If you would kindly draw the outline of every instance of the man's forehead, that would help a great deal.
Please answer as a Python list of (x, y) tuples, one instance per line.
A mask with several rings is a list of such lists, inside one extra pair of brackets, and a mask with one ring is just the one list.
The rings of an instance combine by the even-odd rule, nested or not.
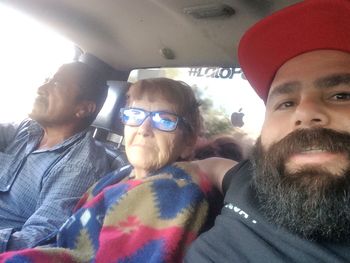
[(66, 64), (61, 66), (60, 66), (54, 75), (61, 76), (72, 76), (77, 75), (78, 72), (77, 69), (68, 64)]
[(277, 89), (289, 91), (299, 85), (298, 80), (301, 78), (309, 78), (316, 83), (323, 83), (328, 79), (332, 79), (338, 75), (347, 75), (350, 71), (350, 53), (336, 50), (316, 50), (314, 51), (307, 52), (290, 59), (283, 64), (277, 71), (270, 85), (269, 96), (274, 93), (274, 90)]
[(72, 84), (80, 85), (80, 83), (82, 79), (81, 72), (77, 69), (68, 65), (63, 65), (54, 73), (53, 78), (57, 79), (58, 80), (64, 80), (69, 82)]

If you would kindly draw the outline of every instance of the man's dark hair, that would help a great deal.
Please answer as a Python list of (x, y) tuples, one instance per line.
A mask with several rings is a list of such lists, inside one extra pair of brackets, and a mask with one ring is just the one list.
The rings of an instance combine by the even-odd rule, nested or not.
[(88, 100), (92, 101), (96, 103), (96, 111), (91, 115), (86, 118), (87, 125), (90, 125), (95, 119), (102, 107), (104, 103), (107, 96), (108, 90), (107, 81), (105, 75), (101, 71), (81, 62), (78, 61), (67, 64), (64, 64), (62, 67), (72, 71), (77, 78), (77, 83), (81, 91), (78, 97), (79, 100)]

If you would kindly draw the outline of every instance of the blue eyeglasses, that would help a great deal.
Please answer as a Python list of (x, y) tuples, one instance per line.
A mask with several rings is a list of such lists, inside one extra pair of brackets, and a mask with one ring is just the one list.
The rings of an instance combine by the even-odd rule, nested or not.
[(121, 122), (125, 125), (132, 126), (136, 127), (141, 125), (149, 115), (151, 119), (152, 128), (153, 127), (161, 131), (170, 132), (176, 130), (179, 120), (184, 120), (176, 114), (162, 111), (158, 111), (150, 112), (142, 109), (136, 108), (122, 108), (120, 111)]

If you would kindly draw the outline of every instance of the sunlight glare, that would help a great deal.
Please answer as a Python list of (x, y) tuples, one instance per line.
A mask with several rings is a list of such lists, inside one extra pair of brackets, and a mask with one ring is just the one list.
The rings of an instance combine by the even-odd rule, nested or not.
[(0, 122), (4, 122), (19, 121), (26, 118), (31, 109), (36, 92), (37, 87), (48, 77), (52, 75), (61, 64), (72, 61), (75, 51), (73, 43), (53, 32), (49, 29), (26, 15), (1, 4), (0, 5), (0, 31), (2, 35), (2, 40), (0, 46), (0, 68), (1, 72), (0, 83), (0, 89), (1, 93), (0, 100)]

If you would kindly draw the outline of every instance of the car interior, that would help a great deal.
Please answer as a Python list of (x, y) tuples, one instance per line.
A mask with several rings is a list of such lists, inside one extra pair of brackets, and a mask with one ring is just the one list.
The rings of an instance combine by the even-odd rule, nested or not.
[[(113, 170), (127, 163), (122, 144), (123, 128), (119, 120), (119, 109), (124, 105), (126, 88), (133, 82), (139, 79), (149, 77), (172, 77), (186, 81), (195, 89), (203, 88), (198, 94), (211, 90), (212, 93), (203, 98), (203, 104), (216, 106), (216, 121), (223, 119), (228, 123), (223, 129), (219, 124), (216, 132), (225, 132), (235, 129), (253, 135), (249, 138), (254, 140), (259, 133), (264, 104), (249, 87), (250, 93), (243, 93), (233, 85), (240, 85), (246, 90), (243, 84), (235, 84), (231, 82), (218, 82), (224, 80), (233, 80), (237, 74), (241, 80), (245, 78), (240, 70), (237, 58), (237, 48), (240, 38), (247, 28), (262, 18), (275, 11), (300, 1), (300, 0), (139, 0), (60, 0), (0, 0), (1, 3), (26, 14), (72, 41), (76, 46), (78, 59), (84, 62), (98, 65), (108, 76), (109, 93), (105, 105), (91, 128), (98, 143), (103, 144), (109, 156)], [(231, 125), (230, 118), (234, 112), (239, 113), (241, 126), (235, 128)], [(221, 111), (224, 104), (232, 106), (224, 115)], [(208, 129), (214, 125), (208, 116)], [(189, 77), (201, 79), (197, 82), (192, 82)], [(221, 86), (227, 86), (228, 91), (221, 90)], [(259, 109), (253, 107), (257, 104), (262, 105)], [(214, 100), (207, 104), (209, 97)], [(215, 96), (221, 94), (226, 98)]]
[(108, 157), (111, 170), (116, 170), (124, 165), (128, 164), (127, 158), (124, 151), (122, 143), (123, 135), (123, 125), (120, 120), (119, 115), (119, 110), (124, 106), (125, 102), (125, 95), (130, 83), (126, 81), (114, 81), (108, 81), (108, 94), (104, 105), (99, 114), (96, 118), (92, 125), (93, 136), (98, 144), (103, 146), (106, 152)]

